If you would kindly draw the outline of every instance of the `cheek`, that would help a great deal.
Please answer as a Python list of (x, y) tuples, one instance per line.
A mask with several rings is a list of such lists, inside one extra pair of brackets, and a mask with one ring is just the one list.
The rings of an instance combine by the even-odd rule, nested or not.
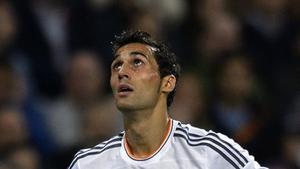
[(149, 82), (147, 81), (150, 81), (152, 83), (156, 81), (159, 81), (160, 77), (158, 73), (155, 71), (151, 71), (153, 72), (147, 72), (143, 74), (142, 78), (145, 82), (146, 80), (148, 84)]
[(114, 91), (114, 90), (116, 87), (116, 82), (117, 82), (113, 75), (111, 75), (110, 81), (110, 85), (113, 91)]
[(159, 80), (160, 78), (159, 74), (156, 72), (150, 73), (150, 77), (149, 75), (150, 80), (154, 80), (152, 81), (156, 80)]
[(146, 75), (145, 76), (142, 80), (142, 81), (147, 88), (150, 89), (158, 90), (160, 87), (160, 80), (161, 82), (160, 76), (156, 73), (158, 72), (152, 72), (150, 73), (149, 73)]

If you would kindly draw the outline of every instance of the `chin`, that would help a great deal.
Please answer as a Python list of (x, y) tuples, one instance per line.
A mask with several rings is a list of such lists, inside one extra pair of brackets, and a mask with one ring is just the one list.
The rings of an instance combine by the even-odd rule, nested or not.
[(117, 103), (116, 105), (118, 109), (122, 112), (126, 112), (134, 109), (134, 106), (131, 105), (127, 103)]

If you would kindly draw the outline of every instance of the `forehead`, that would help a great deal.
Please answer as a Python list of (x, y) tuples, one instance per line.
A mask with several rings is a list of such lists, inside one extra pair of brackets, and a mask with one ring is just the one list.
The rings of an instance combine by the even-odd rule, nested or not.
[[(124, 45), (119, 48), (116, 52), (114, 58), (116, 58), (120, 56), (121, 55), (128, 54), (126, 55), (130, 54), (129, 55), (133, 52), (136, 52), (141, 53), (148, 57), (153, 56), (154, 56), (155, 48), (150, 46), (150, 45), (145, 44), (141, 43), (130, 43), (125, 45)], [(148, 59), (150, 59), (149, 57)]]

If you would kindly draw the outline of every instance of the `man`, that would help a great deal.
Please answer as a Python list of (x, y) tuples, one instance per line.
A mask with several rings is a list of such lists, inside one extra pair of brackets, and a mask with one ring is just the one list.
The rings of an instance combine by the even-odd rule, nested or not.
[(247, 151), (243, 149), (234, 141), (223, 135), (186, 125), (170, 118), (168, 108), (172, 103), (179, 76), (180, 68), (173, 53), (171, 53), (165, 45), (154, 41), (148, 33), (141, 31), (123, 32), (120, 36), (116, 36), (113, 46), (114, 59), (111, 65), (111, 77), (110, 81), (117, 108), (122, 111), (125, 131), (114, 137), (90, 149), (85, 149), (80, 151), (76, 154), (72, 163), (70, 164), (69, 169), (94, 169), (98, 168), (113, 169), (123, 168), (128, 169), (134, 168), (143, 169), (157, 168), (188, 169), (195, 168), (204, 169), (215, 168), (226, 169), (239, 169), (262, 168)]

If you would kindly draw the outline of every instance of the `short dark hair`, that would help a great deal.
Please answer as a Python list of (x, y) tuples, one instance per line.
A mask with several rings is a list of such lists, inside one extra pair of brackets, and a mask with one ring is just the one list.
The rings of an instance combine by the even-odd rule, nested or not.
[(113, 54), (115, 54), (118, 49), (123, 46), (130, 43), (140, 43), (148, 45), (156, 49), (155, 51), (154, 49), (154, 56), (157, 63), (159, 67), (160, 77), (164, 77), (168, 75), (174, 75), (176, 78), (176, 84), (174, 90), (170, 92), (167, 98), (167, 105), (168, 107), (172, 104), (179, 78), (181, 69), (177, 59), (176, 55), (170, 51), (168, 47), (164, 43), (155, 41), (149, 33), (139, 30), (134, 31), (130, 30), (128, 31), (124, 31), (118, 36), (116, 35), (113, 42), (111, 42), (112, 46)]

